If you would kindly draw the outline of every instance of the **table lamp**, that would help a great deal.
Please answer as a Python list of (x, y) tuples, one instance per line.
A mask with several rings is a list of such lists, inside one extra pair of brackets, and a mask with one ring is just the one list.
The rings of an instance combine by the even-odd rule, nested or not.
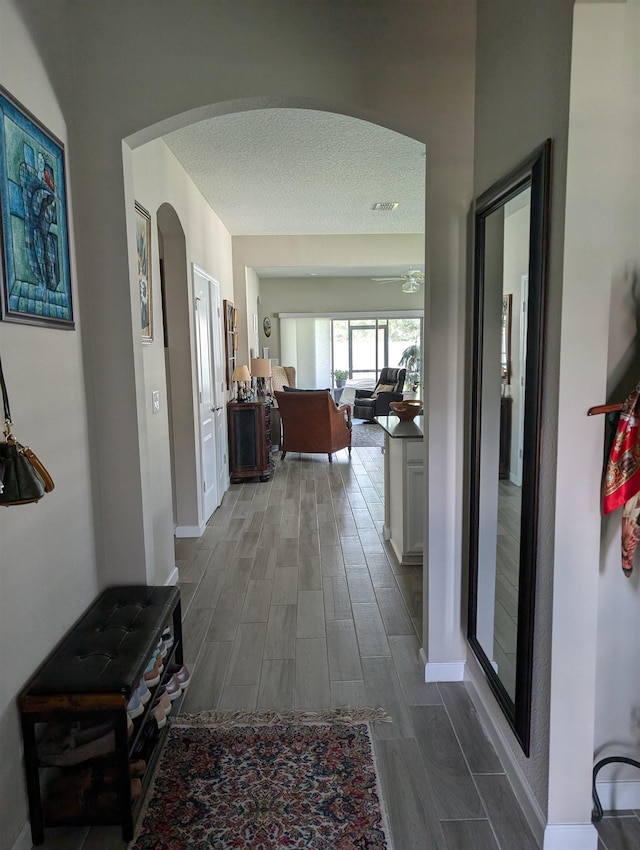
[(256, 378), (258, 396), (263, 397), (267, 395), (271, 395), (271, 388), (270, 383), (272, 374), (271, 365), (271, 360), (263, 358), (251, 358), (251, 373), (252, 377)]
[(246, 384), (251, 381), (251, 376), (247, 365), (239, 365), (234, 367), (232, 378), (233, 381), (238, 383), (237, 398), (237, 402), (245, 402), (247, 398)]

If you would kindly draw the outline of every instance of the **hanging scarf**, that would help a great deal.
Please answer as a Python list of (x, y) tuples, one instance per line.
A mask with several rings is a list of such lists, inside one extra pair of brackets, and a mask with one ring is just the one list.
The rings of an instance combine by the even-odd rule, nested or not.
[(603, 512), (605, 516), (623, 505), (621, 553), (622, 557), (622, 568), (625, 575), (629, 576), (632, 570), (634, 553), (640, 539), (640, 526), (638, 522), (640, 515), (640, 382), (624, 402), (619, 418), (616, 432), (605, 471), (603, 501)]

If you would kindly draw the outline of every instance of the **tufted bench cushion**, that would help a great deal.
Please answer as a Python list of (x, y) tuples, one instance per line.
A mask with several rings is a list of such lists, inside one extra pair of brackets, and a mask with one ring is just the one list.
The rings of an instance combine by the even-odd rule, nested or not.
[(20, 697), (21, 708), (28, 710), (31, 698), (42, 705), (42, 699), (53, 695), (122, 694), (126, 699), (138, 682), (164, 628), (168, 623), (180, 596), (178, 587), (133, 585), (108, 588), (101, 594), (46, 659), (28, 683)]

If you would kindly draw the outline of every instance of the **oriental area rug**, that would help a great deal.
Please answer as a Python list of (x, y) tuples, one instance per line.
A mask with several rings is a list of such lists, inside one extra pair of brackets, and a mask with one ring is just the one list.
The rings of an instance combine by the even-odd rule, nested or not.
[(329, 712), (260, 712), (231, 714), (208, 712), (178, 717), (171, 725), (158, 765), (142, 824), (131, 850), (299, 850), (392, 850), (374, 761), (369, 721), (390, 721), (381, 709), (340, 709)]
[(384, 431), (382, 427), (376, 423), (372, 423), (360, 420), (352, 420), (352, 447), (384, 447)]

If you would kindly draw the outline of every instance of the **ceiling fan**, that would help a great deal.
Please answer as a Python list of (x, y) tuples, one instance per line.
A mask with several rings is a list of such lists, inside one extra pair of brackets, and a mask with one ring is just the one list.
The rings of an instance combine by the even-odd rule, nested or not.
[(399, 281), (402, 281), (401, 290), (406, 293), (415, 293), (420, 291), (420, 286), (424, 281), (425, 273), (417, 269), (410, 269), (404, 274), (396, 276), (381, 278), (372, 278), (372, 280), (381, 284)]

